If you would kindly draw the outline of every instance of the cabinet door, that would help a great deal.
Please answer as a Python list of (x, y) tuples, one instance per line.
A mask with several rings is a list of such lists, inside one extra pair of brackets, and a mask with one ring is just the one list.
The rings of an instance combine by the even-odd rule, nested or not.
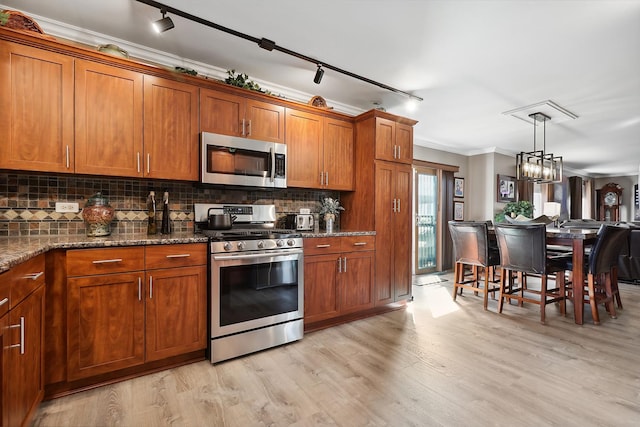
[(337, 316), (339, 312), (339, 302), (337, 292), (337, 265), (340, 254), (334, 254), (306, 256), (304, 260), (304, 320), (305, 324), (327, 319)]
[(284, 132), (285, 126), (285, 108), (283, 107), (251, 99), (247, 99), (245, 113), (245, 131), (246, 137), (253, 139), (270, 142), (285, 143), (285, 138)]
[(393, 244), (394, 252), (393, 278), (394, 288), (394, 297), (395, 301), (410, 298), (412, 289), (411, 270), (411, 235), (412, 205), (412, 170), (411, 166), (398, 165), (395, 173), (394, 182), (395, 194), (398, 201), (392, 225), (394, 240)]
[(125, 273), (75, 278), (69, 278), (67, 282), (68, 368), (68, 380), (74, 380), (144, 363), (144, 299), (141, 274)]
[(9, 391), (11, 390), (11, 386), (7, 377), (9, 375), (10, 369), (9, 359), (11, 350), (9, 347), (10, 343), (9, 336), (9, 314), (6, 314), (0, 317), (0, 363), (0, 379), (1, 383), (0, 394), (0, 425), (3, 427), (9, 426)]
[(360, 252), (346, 253), (342, 254), (343, 265), (339, 274), (339, 289), (341, 314), (363, 310), (374, 306), (373, 294), (374, 290), (374, 251), (364, 251)]
[(336, 120), (325, 118), (324, 135), (324, 155), (323, 168), (326, 174), (324, 182), (327, 188), (337, 190), (344, 190), (349, 191), (354, 189), (354, 133), (353, 124), (345, 121)]
[(202, 266), (165, 269), (147, 272), (146, 289), (146, 361), (151, 361), (199, 350), (204, 350), (207, 346), (207, 266)]
[(170, 80), (149, 76), (144, 76), (144, 176), (150, 178), (198, 181), (199, 177), (198, 104), (198, 87)]
[(377, 117), (375, 123), (375, 158), (379, 160), (383, 160), (396, 161), (396, 151), (395, 147), (396, 143), (396, 122), (388, 119)]
[(314, 188), (322, 188), (320, 175), (322, 171), (323, 151), (323, 117), (312, 114), (291, 109), (286, 109), (286, 133), (287, 155), (287, 185), (291, 187)]
[(405, 125), (406, 124), (396, 123), (396, 136), (395, 143), (397, 147), (396, 156), (396, 161), (408, 164), (412, 164), (413, 160), (413, 126)]
[(21, 303), (14, 307), (9, 314), (11, 337), (10, 343), (8, 379), (9, 387), (9, 425), (13, 426), (22, 425), (25, 418), (35, 410), (42, 399), (44, 392), (43, 351), (44, 337), (43, 333), (44, 325), (44, 286), (41, 286), (31, 294)]
[[(396, 257), (393, 246), (395, 229), (393, 229), (395, 188), (395, 169), (392, 163), (377, 161), (375, 167), (375, 216), (376, 238), (376, 255), (375, 278), (376, 284), (375, 299), (377, 305), (384, 305), (394, 301), (393, 283), (393, 261)], [(409, 235), (400, 237), (407, 239)]]
[(208, 132), (233, 136), (244, 136), (244, 129), (242, 120), (244, 119), (244, 99), (238, 96), (233, 95), (208, 89), (200, 89), (200, 128), (202, 132)]
[(73, 58), (67, 56), (16, 44), (0, 41), (0, 118), (0, 129), (2, 129), (2, 141), (0, 145), (0, 168), (30, 170), (45, 172), (74, 172), (73, 160), (74, 145), (73, 130), (74, 123), (73, 108)]
[(75, 86), (76, 93), (75, 114), (76, 162), (75, 169), (77, 173), (101, 175), (142, 177), (143, 133), (143, 74), (89, 61), (77, 60)]

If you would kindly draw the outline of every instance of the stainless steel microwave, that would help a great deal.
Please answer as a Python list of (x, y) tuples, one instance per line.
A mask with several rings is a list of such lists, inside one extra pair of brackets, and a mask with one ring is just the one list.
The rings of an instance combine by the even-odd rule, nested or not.
[(218, 184), (234, 186), (247, 186), (265, 188), (286, 188), (287, 150), (285, 144), (255, 140), (205, 132), (201, 133), (201, 183)]

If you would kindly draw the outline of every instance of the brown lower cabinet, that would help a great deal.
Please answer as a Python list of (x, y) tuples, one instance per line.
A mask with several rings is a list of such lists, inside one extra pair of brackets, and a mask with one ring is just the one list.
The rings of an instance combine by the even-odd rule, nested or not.
[(205, 243), (69, 250), (66, 255), (67, 275), (67, 381), (83, 379), (206, 348), (207, 249)]
[(368, 309), (373, 307), (375, 243), (375, 236), (367, 235), (363, 236), (325, 237), (304, 239), (305, 258), (304, 262), (305, 304), (305, 328), (311, 327), (313, 323), (335, 318)]
[(0, 275), (0, 316), (1, 369), (2, 384), (1, 395), (1, 418), (2, 426), (17, 426), (26, 425), (42, 400), (44, 393), (43, 351), (44, 343), (44, 318), (45, 264), (44, 255), (40, 255), (23, 263)]

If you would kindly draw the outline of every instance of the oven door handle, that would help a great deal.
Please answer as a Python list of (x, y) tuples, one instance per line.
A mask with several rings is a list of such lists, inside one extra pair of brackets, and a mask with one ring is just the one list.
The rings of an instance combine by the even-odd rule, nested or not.
[(266, 257), (270, 257), (294, 255), (298, 255), (303, 253), (303, 249), (287, 249), (289, 250), (275, 251), (275, 250), (249, 254), (229, 254), (219, 255), (213, 254), (213, 261), (220, 261), (242, 259), (262, 258)]

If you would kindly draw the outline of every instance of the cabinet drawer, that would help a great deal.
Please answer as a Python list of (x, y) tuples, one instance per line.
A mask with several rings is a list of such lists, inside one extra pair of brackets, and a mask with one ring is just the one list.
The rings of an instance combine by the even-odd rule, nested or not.
[(375, 249), (375, 236), (371, 235), (363, 235), (361, 236), (351, 236), (343, 237), (341, 243), (341, 250), (345, 252), (362, 251), (369, 251)]
[(1, 274), (0, 275), (0, 317), (7, 313), (9, 309), (10, 305), (10, 282), (9, 280), (10, 272), (6, 272)]
[(67, 272), (68, 276), (82, 276), (102, 274), (107, 274), (140, 270), (144, 270), (144, 247), (137, 247), (85, 249), (71, 250), (67, 251)]
[(40, 286), (45, 283), (45, 255), (41, 254), (12, 268), (6, 275), (10, 286), (10, 309), (19, 304), (23, 299)]
[(206, 243), (195, 243), (191, 244), (182, 244), (146, 246), (145, 263), (146, 269), (168, 268), (190, 266), (203, 265), (207, 265), (207, 256), (208, 252)]
[(304, 239), (304, 255), (313, 255), (333, 253), (339, 253), (341, 250), (341, 237), (322, 237), (320, 238), (310, 238)]

